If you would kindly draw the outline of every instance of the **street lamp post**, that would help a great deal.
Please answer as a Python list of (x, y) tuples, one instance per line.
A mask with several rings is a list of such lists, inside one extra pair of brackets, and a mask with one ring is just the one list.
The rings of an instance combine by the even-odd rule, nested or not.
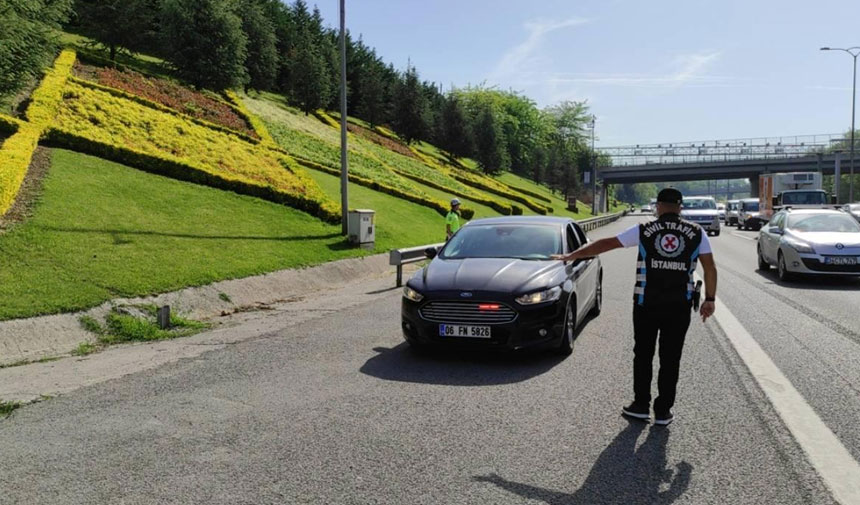
[[(822, 47), (821, 51), (844, 51), (853, 57), (853, 75), (852, 98), (852, 114), (850, 136), (850, 168), (849, 191), (849, 199), (850, 203), (854, 203), (854, 162), (855, 140), (855, 124), (857, 69), (857, 58), (860, 53), (860, 47), (838, 48)], [(837, 194), (837, 199), (839, 198)]]
[(347, 121), (346, 50), (345, 17), (345, 0), (340, 0), (340, 53), (341, 63), (340, 68), (341, 72), (340, 93), (341, 135), (341, 196), (342, 218), (342, 235), (348, 235), (348, 162), (347, 139)]

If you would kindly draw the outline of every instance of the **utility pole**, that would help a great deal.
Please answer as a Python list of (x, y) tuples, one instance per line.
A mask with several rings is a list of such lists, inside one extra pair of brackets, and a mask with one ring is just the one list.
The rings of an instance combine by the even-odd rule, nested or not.
[[(852, 112), (850, 136), (850, 161), (849, 198), (849, 203), (854, 203), (854, 163), (855, 141), (855, 124), (857, 69), (857, 58), (860, 53), (860, 47), (838, 48), (822, 47), (821, 51), (844, 51), (853, 57), (853, 75), (852, 98)], [(839, 204), (839, 196), (837, 192), (837, 201)]]
[(597, 216), (598, 212), (596, 187), (597, 171), (597, 157), (594, 146), (595, 146), (595, 138), (596, 116), (592, 114), (590, 123), (591, 131), (591, 146), (592, 168), (592, 214)]
[(341, 196), (342, 218), (342, 235), (348, 235), (348, 164), (347, 141), (347, 108), (346, 45), (345, 22), (345, 0), (340, 0), (340, 46), (341, 68), (340, 110), (341, 118)]

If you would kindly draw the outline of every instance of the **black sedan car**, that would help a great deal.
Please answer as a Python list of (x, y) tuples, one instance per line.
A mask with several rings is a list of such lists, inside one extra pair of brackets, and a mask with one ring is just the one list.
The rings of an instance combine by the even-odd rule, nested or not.
[(577, 327), (589, 313), (599, 314), (602, 302), (602, 268), (599, 258), (568, 262), (551, 260), (550, 255), (574, 251), (588, 242), (586, 235), (573, 220), (567, 218), (518, 216), (475, 220), (465, 225), (437, 252), (432, 249), (427, 252), (432, 261), (412, 277), (405, 286), (402, 301), (402, 331), (407, 342), (416, 347), (439, 346), (472, 346), (512, 350), (528, 348), (550, 347), (565, 355), (572, 352)]

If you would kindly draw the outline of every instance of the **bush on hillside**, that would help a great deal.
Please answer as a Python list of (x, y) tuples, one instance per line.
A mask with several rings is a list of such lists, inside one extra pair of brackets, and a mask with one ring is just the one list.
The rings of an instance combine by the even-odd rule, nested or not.
[(218, 90), (243, 86), (247, 81), (248, 77), (244, 65), (247, 55), (247, 38), (242, 29), (242, 22), (235, 12), (235, 3), (231, 0), (163, 0), (161, 4), (161, 33), (178, 76), (196, 87)]
[(245, 119), (230, 105), (168, 80), (145, 76), (129, 69), (99, 68), (78, 63), (74, 66), (76, 75), (93, 80), (101, 85), (121, 90), (150, 100), (192, 117), (220, 125), (258, 139), (257, 134)]
[(34, 151), (45, 127), (53, 120), (61, 101), (63, 87), (70, 73), (75, 56), (72, 51), (63, 51), (56, 60), (54, 66), (46, 72), (44, 80), (32, 95), (31, 102), (26, 112), (27, 122), (18, 122), (15, 133), (0, 146), (0, 215), (2, 215), (12, 206), (27, 172)]
[(189, 122), (178, 117), (162, 113), (134, 102), (72, 82), (67, 85), (51, 139), (69, 147), (84, 148), (88, 152), (147, 170), (157, 171), (170, 176), (262, 197), (273, 201), (287, 203), (308, 210), (310, 205), (317, 207), (316, 214), (330, 219), (332, 203), (328, 201), (315, 183), (305, 175), (300, 167), (290, 165), (284, 156), (226, 134)]
[(30, 79), (38, 75), (45, 65), (49, 63), (56, 53), (58, 43), (55, 29), (66, 20), (71, 10), (72, 0), (3, 0), (0, 4), (0, 96), (11, 94), (19, 89)]

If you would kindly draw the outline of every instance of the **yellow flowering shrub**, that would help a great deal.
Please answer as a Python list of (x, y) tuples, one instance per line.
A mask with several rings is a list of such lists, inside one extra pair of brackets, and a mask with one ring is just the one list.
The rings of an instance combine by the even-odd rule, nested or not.
[(257, 117), (249, 111), (240, 97), (233, 90), (225, 90), (224, 94), (230, 101), (231, 105), (233, 105), (238, 113), (248, 122), (260, 138), (262, 142), (269, 144), (275, 144), (275, 142), (271, 136), (260, 118)]
[(28, 122), (17, 121), (10, 118), (1, 120), (3, 123), (17, 127), (15, 133), (0, 146), (0, 215), (5, 214), (13, 204), (27, 172), (32, 156), (44, 129), (53, 119), (62, 98), (62, 90), (75, 59), (75, 52), (67, 50), (60, 53), (53, 66), (46, 72), (43, 80), (32, 94), (30, 103), (25, 114)]
[(236, 136), (212, 129), (107, 92), (69, 81), (62, 96), (63, 100), (49, 136), (52, 142), (163, 175), (255, 196), (300, 208), (329, 221), (335, 222), (340, 219), (337, 205), (326, 197), (316, 183), (286, 156), (242, 140)]

